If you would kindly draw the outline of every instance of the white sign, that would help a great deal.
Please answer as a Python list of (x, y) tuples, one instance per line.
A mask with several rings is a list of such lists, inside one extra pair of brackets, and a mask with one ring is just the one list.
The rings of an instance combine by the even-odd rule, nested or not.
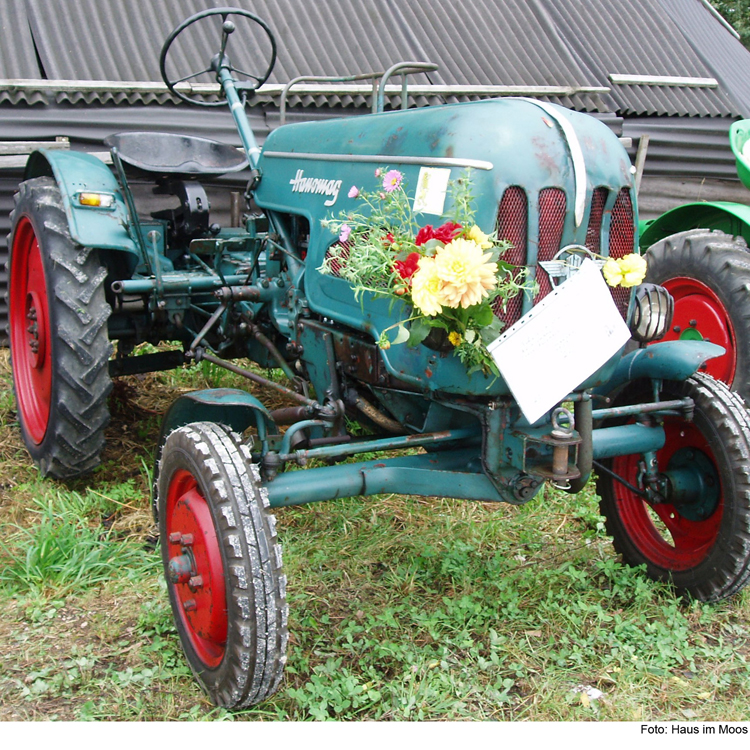
[(445, 202), (451, 170), (444, 168), (421, 167), (419, 172), (413, 208), (414, 213), (424, 213), (442, 216)]
[(583, 263), (580, 270), (550, 293), (541, 302), (489, 345), (488, 349), (526, 418), (533, 424), (614, 356), (630, 338), (630, 332), (613, 301), (610, 291), (595, 263), (587, 259)]

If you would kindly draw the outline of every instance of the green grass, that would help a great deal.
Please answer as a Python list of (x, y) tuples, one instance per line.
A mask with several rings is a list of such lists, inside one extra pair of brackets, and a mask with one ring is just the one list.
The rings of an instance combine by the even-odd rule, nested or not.
[[(750, 720), (750, 597), (745, 593), (717, 606), (677, 599), (669, 588), (620, 563), (607, 539), (591, 487), (576, 497), (548, 490), (524, 507), (395, 496), (332, 501), (276, 512), (289, 582), (290, 636), (288, 668), (280, 691), (264, 704), (232, 714), (210, 705), (199, 690), (184, 659), (167, 600), (149, 507), (150, 455), (159, 425), (153, 404), (166, 403), (189, 384), (202, 388), (211, 373), (194, 371), (128, 379), (131, 400), (115, 413), (102, 466), (93, 476), (67, 486), (40, 478), (28, 465), (13, 419), (12, 402), (0, 401), (0, 573), (0, 719), (27, 720), (520, 720), (543, 721)], [(603, 695), (593, 701), (578, 686), (596, 687)]]

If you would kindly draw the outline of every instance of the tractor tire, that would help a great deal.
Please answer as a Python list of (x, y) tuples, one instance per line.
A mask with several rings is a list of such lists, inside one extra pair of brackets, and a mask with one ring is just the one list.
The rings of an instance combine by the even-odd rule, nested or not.
[(9, 333), (13, 381), (21, 433), (27, 449), (43, 475), (59, 479), (68, 479), (90, 471), (98, 465), (104, 444), (104, 432), (109, 419), (108, 396), (112, 386), (107, 364), (113, 349), (108, 339), (107, 321), (111, 310), (105, 299), (104, 285), (106, 273), (96, 249), (79, 246), (71, 239), (59, 189), (52, 178), (41, 177), (22, 182), (16, 195), (9, 238)]
[(217, 424), (198, 421), (175, 430), (165, 440), (161, 454), (158, 484), (159, 522), (162, 556), (173, 614), (186, 658), (199, 684), (215, 705), (236, 710), (264, 700), (278, 690), (286, 660), (287, 628), (286, 578), (282, 571), (281, 549), (277, 539), (274, 516), (270, 513), (267, 495), (260, 487), (260, 476), (240, 438)]
[(647, 250), (648, 271), (645, 281), (665, 286), (675, 299), (675, 311), (672, 330), (662, 340), (686, 338), (709, 340), (724, 347), (727, 354), (708, 361), (704, 371), (725, 383), (739, 393), (750, 405), (750, 253), (744, 240), (715, 230), (695, 229), (665, 237)]
[[(750, 417), (740, 398), (722, 383), (700, 372), (684, 382), (665, 382), (664, 399), (693, 398), (696, 412), (692, 421), (676, 416), (665, 417), (666, 444), (657, 454), (659, 471), (679, 472), (701, 490), (699, 499), (685, 504), (648, 503), (631, 489), (604, 472), (599, 472), (597, 491), (601, 499), (600, 508), (615, 547), (626, 563), (635, 566), (645, 565), (649, 577), (673, 583), (679, 592), (707, 602), (719, 601), (736, 593), (750, 580), (750, 479), (747, 468), (750, 457)], [(614, 457), (607, 462), (610, 470), (634, 487), (641, 489), (641, 454)], [(637, 403), (650, 393), (650, 384), (637, 384), (624, 391), (618, 403)]]

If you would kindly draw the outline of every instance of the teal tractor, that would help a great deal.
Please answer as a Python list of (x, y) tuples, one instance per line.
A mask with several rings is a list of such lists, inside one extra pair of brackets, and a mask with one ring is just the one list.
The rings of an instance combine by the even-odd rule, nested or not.
[[(640, 249), (647, 256), (649, 268), (647, 280), (662, 285), (669, 290), (675, 301), (674, 321), (663, 340), (704, 340), (720, 344), (725, 350), (725, 354), (708, 362), (703, 371), (728, 384), (750, 404), (750, 256), (747, 251), (750, 240), (750, 206), (733, 202), (707, 201), (682, 205), (667, 212), (655, 220), (644, 222), (641, 230)], [(744, 186), (750, 189), (750, 120), (740, 120), (732, 125), (729, 136), (739, 178)]]
[[(393, 493), (524, 504), (548, 482), (574, 493), (596, 472), (602, 512), (623, 560), (701, 600), (717, 601), (740, 591), (750, 575), (750, 424), (740, 397), (699, 369), (726, 354), (721, 346), (704, 340), (658, 341), (671, 325), (671, 297), (658, 285), (607, 287), (598, 268), (608, 259), (629, 258), (637, 248), (637, 217), (630, 160), (616, 137), (596, 119), (543, 102), (509, 98), (280, 126), (259, 149), (245, 115), (243, 96), (266, 81), (276, 56), (272, 33), (262, 21), (243, 9), (218, 8), (192, 15), (169, 36), (162, 51), (162, 76), (178, 97), (192, 100), (183, 83), (209, 70), (221, 86), (221, 99), (194, 103), (230, 107), (244, 147), (241, 153), (213, 141), (166, 134), (120, 134), (110, 138), (113, 170), (87, 154), (40, 151), (32, 155), (17, 196), (10, 242), (10, 337), (19, 422), (29, 452), (44, 474), (63, 479), (89, 470), (99, 461), (112, 376), (206, 360), (287, 397), (289, 406), (270, 408), (246, 389), (211, 389), (183, 395), (164, 417), (155, 470), (154, 499), (169, 595), (185, 655), (199, 683), (217, 705), (241, 708), (273, 694), (282, 677), (287, 639), (286, 585), (273, 509), (336, 498)], [(478, 241), (494, 232), (508, 244), (504, 259), (528, 278), (495, 308), (486, 326), (502, 333), (488, 347), (498, 368), (468, 368), (457, 354), (457, 339), (426, 336), (417, 344), (401, 321), (411, 318), (407, 306), (374, 291), (356, 291), (345, 274), (346, 238), (330, 223), (363, 205), (357, 194), (384, 173), (397, 175), (410, 201), (423, 204), (422, 229), (457, 215), (456, 197), (444, 187), (470, 174)], [(221, 226), (211, 220), (203, 182), (246, 165), (251, 169), (239, 226)], [(171, 52), (198, 25), (216, 36), (216, 55), (196, 74), (172, 73)], [(247, 48), (238, 29), (254, 23), (253, 51), (269, 55), (257, 76), (245, 74), (231, 64)], [(128, 182), (149, 175), (157, 195), (174, 201), (168, 209), (136, 204)], [(181, 349), (134, 356), (137, 344), (181, 341)], [(373, 237), (398, 231), (398, 216), (372, 227)]]

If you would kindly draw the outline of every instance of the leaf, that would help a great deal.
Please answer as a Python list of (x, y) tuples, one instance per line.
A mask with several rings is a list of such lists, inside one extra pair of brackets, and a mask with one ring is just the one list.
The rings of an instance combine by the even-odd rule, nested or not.
[(402, 324), (398, 324), (397, 334), (395, 338), (392, 342), (393, 345), (404, 343), (410, 338), (410, 334), (408, 329)]
[(488, 304), (481, 304), (470, 307), (471, 317), (479, 328), (483, 328), (492, 324), (492, 323), (495, 318), (494, 314), (491, 308)]
[(415, 347), (421, 343), (427, 336), (430, 332), (432, 327), (424, 318), (418, 318), (411, 323), (411, 333), (406, 344), (410, 347)]

